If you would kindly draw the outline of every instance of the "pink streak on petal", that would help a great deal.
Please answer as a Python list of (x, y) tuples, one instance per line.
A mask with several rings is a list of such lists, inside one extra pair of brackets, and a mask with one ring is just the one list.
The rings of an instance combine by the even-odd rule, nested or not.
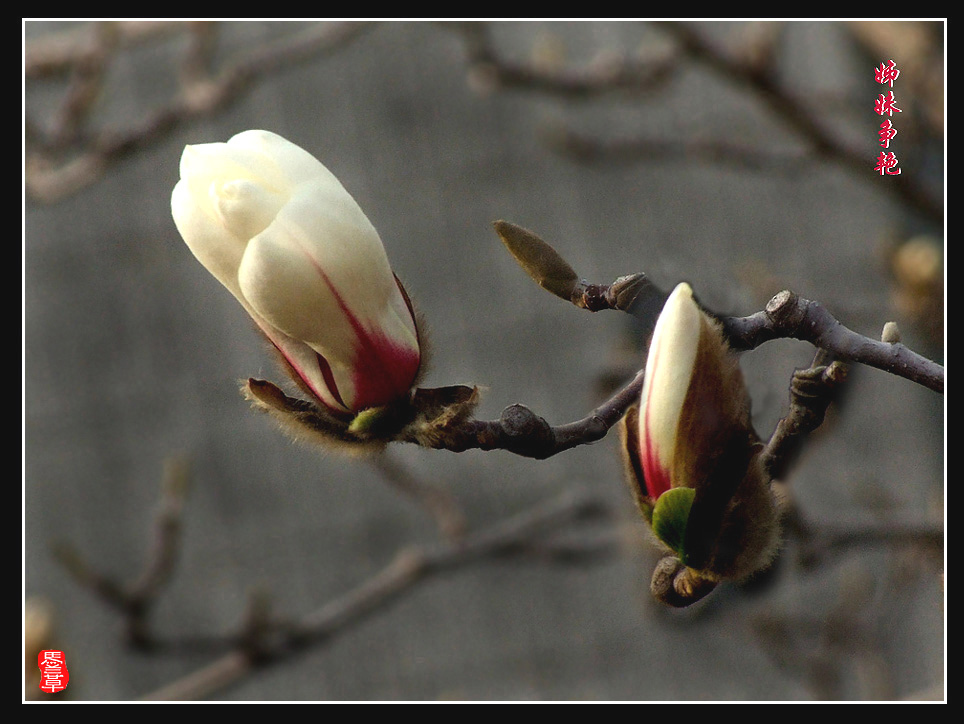
[(352, 378), (355, 394), (353, 409), (359, 410), (388, 403), (398, 398), (410, 388), (420, 366), (420, 350), (399, 345), (378, 330), (367, 330), (347, 307), (330, 281), (324, 278), (356, 334), (357, 342), (352, 368), (353, 372)]
[[(420, 351), (398, 344), (377, 330), (367, 330), (350, 310), (325, 272), (308, 253), (308, 258), (331, 292), (356, 335), (355, 357), (352, 363), (352, 380), (355, 396), (350, 409), (357, 410), (386, 404), (398, 398), (411, 387), (420, 366)], [(333, 396), (341, 403), (342, 397), (337, 389), (329, 367), (326, 362), (322, 370)]]
[(341, 396), (338, 389), (329, 363), (321, 354), (316, 353), (316, 357), (321, 373), (330, 393), (341, 406), (347, 409), (347, 406)]
[[(661, 464), (658, 453), (654, 445), (651, 432), (650, 417), (652, 410), (649, 400), (644, 400), (642, 404), (644, 410), (642, 442), (642, 448), (640, 454), (647, 491), (650, 497), (655, 501), (661, 495), (672, 487), (670, 472), (668, 468)], [(657, 371), (659, 364), (659, 347), (654, 351), (653, 366), (650, 372), (653, 380), (657, 378)], [(651, 396), (653, 388), (649, 389)]]
[(359, 343), (356, 353), (353, 378), (356, 394), (355, 409), (362, 409), (387, 403), (398, 398), (409, 390), (419, 369), (420, 357), (418, 351), (398, 345), (384, 335), (378, 334), (368, 334), (352, 317), (351, 322), (358, 335)]
[(302, 381), (327, 408), (339, 415), (344, 416), (348, 409), (338, 390), (329, 364), (321, 354), (315, 353), (316, 360), (323, 379), (328, 388), (328, 392), (342, 408), (335, 408), (325, 402), (324, 397), (311, 382), (309, 377), (305, 374), (301, 366), (285, 352), (284, 348), (268, 334), (269, 339)]
[[(669, 470), (661, 465), (656, 451), (652, 443), (651, 437), (647, 434), (645, 438), (645, 448), (642, 452), (642, 463), (646, 486), (650, 497), (654, 500), (658, 499), (660, 495), (671, 488), (671, 481)], [(645, 424), (648, 431), (648, 411)]]

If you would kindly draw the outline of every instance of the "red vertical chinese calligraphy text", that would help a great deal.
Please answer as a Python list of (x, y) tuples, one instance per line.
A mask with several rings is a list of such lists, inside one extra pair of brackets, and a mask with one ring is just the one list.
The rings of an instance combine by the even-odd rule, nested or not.
[(888, 119), (881, 124), (879, 133), (880, 139), (880, 146), (884, 148), (889, 148), (889, 143), (897, 134), (897, 130), (893, 126), (892, 122)]
[(888, 98), (881, 93), (875, 103), (874, 109), (877, 114), (882, 116), (886, 114), (890, 117), (893, 112), (903, 112), (895, 104), (894, 92), (890, 90)]
[(879, 156), (874, 170), (879, 172), (882, 177), (885, 173), (888, 175), (898, 175), (902, 172), (897, 166), (899, 163), (894, 153), (886, 153), (882, 151)]
[(900, 74), (900, 70), (896, 68), (895, 61), (891, 59), (887, 65), (882, 62), (880, 66), (875, 69), (875, 79), (877, 83), (884, 84), (889, 84), (892, 89), (893, 87), (893, 83)]

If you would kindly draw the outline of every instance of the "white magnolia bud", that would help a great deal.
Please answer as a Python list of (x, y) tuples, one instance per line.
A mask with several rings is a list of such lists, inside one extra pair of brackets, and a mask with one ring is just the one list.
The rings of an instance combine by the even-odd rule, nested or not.
[(180, 180), (172, 193), (172, 213), (178, 229), (193, 254), (237, 299), (280, 352), (303, 384), (329, 409), (347, 414), (392, 402), (410, 391), (421, 362), (419, 335), (410, 302), (393, 273), (377, 231), (338, 180), (313, 156), (280, 136), (266, 131), (250, 130), (232, 137), (228, 142), (186, 146), (180, 162)]

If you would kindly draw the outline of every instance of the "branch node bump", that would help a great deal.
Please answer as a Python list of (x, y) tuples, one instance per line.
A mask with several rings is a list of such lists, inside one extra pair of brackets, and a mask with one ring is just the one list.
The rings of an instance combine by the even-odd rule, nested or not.
[(765, 310), (767, 316), (776, 327), (784, 329), (796, 329), (803, 320), (804, 310), (800, 308), (799, 296), (790, 290), (783, 290), (775, 295), (767, 304)]

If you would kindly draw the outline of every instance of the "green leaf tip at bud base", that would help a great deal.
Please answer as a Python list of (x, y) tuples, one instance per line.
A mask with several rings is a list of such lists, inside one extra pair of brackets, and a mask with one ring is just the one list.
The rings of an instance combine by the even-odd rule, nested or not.
[(685, 549), (686, 529), (690, 512), (695, 496), (695, 490), (691, 488), (680, 487), (668, 490), (658, 498), (652, 512), (652, 518), (651, 523), (654, 534), (672, 550), (677, 553), (682, 563), (687, 564), (687, 557)]
[[(718, 323), (699, 307), (688, 284), (682, 283), (669, 296), (658, 319), (647, 355), (645, 378), (638, 408), (632, 408), (623, 420), (624, 450), (631, 488), (643, 516), (651, 523), (654, 534), (686, 566), (688, 584), (682, 589), (706, 592), (697, 580), (742, 579), (770, 563), (776, 541), (776, 514), (759, 456), (762, 447), (751, 427), (749, 399), (736, 356), (727, 346)], [(676, 591), (673, 606), (687, 599)]]
[(358, 413), (352, 420), (348, 427), (348, 431), (352, 434), (360, 436), (364, 436), (376, 428), (381, 420), (385, 417), (387, 412), (385, 408), (369, 408)]
[(506, 247), (526, 273), (542, 287), (553, 294), (567, 301), (571, 301), (571, 296), (579, 280), (578, 275), (555, 249), (533, 232), (509, 222), (499, 220), (492, 224)]

